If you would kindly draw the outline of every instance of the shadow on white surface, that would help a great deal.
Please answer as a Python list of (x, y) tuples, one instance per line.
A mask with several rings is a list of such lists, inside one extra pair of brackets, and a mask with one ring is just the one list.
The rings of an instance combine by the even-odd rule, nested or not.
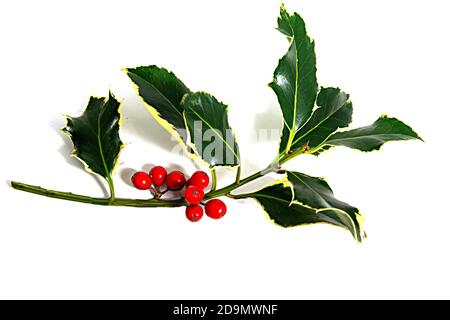
[(119, 176), (122, 181), (127, 185), (131, 187), (133, 187), (133, 185), (131, 181), (131, 179), (134, 173), (136, 173), (137, 170), (136, 170), (132, 168), (126, 167), (121, 169), (120, 168)]
[[(65, 161), (65, 162), (74, 167), (86, 172), (83, 163), (75, 157), (71, 155), (73, 150), (73, 144), (70, 139), (70, 138), (63, 134), (61, 129), (65, 125), (61, 125), (61, 121), (65, 119), (62, 117), (57, 118), (59, 119), (53, 118), (49, 123), (50, 127), (60, 136), (63, 142), (61, 146), (58, 148), (58, 152), (62, 157)], [(95, 174), (89, 174), (93, 179), (99, 186), (104, 197), (109, 197), (109, 192), (101, 177)]]
[(150, 163), (146, 163), (148, 164), (144, 164), (141, 168), (143, 171), (148, 172), (155, 166), (157, 165)]
[(138, 137), (147, 142), (153, 146), (156, 146), (163, 150), (171, 151), (176, 147), (177, 143), (167, 131), (159, 125), (142, 104), (135, 96), (130, 94), (124, 98), (122, 106), (122, 113), (124, 117), (124, 123), (121, 132)]
[[(282, 126), (282, 115), (280, 111), (280, 107), (276, 104), (272, 103), (263, 111), (255, 114), (253, 122), (253, 129), (256, 133), (262, 130), (268, 131), (269, 134), (271, 130), (281, 130)], [(258, 142), (258, 136), (254, 134), (253, 138), (255, 143)], [(270, 134), (268, 137), (270, 138)], [(274, 137), (277, 138), (279, 137)]]
[(169, 163), (166, 167), (166, 168), (168, 172), (169, 173), (173, 171), (180, 171), (186, 174), (187, 172), (186, 168), (178, 164), (174, 163)]

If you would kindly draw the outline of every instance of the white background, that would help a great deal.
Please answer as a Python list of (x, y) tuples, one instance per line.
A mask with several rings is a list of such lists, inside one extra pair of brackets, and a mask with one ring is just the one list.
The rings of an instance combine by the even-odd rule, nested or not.
[[(279, 58), (287, 51), (287, 41), (275, 29), (280, 1), (77, 1), (1, 1), (0, 6), (0, 92), (1, 96), (0, 237), (0, 298), (270, 298), (450, 298), (449, 253), (450, 231), (448, 148), (450, 49), (448, 33), (450, 26), (448, 1), (349, 1), (286, 1), (287, 10), (300, 12), (316, 42), (320, 85), (339, 86), (351, 94), (355, 106), (354, 127), (371, 123), (383, 112), (401, 119), (415, 128), (426, 142), (389, 143), (379, 152), (366, 154), (346, 149), (336, 149), (317, 157), (298, 158), (288, 164), (288, 168), (327, 178), (338, 197), (359, 207), (367, 219), (368, 240), (359, 246), (344, 229), (323, 225), (284, 229), (271, 224), (257, 204), (250, 201), (228, 202), (229, 212), (221, 222), (205, 219), (194, 225), (185, 219), (183, 209), (146, 209), (98, 207), (49, 199), (12, 190), (7, 180), (16, 180), (83, 194), (103, 196), (102, 189), (93, 177), (83, 171), (76, 159), (68, 157), (72, 144), (57, 131), (65, 125), (61, 114), (80, 115), (90, 95), (105, 95), (110, 88), (124, 103), (125, 124), (121, 136), (128, 145), (121, 157), (122, 166), (115, 179), (117, 192), (122, 197), (145, 197), (125, 183), (132, 170), (158, 163), (193, 173), (194, 164), (169, 152), (174, 145), (165, 131), (158, 126), (136, 98), (122, 67), (155, 64), (171, 69), (193, 90), (206, 90), (231, 105), (230, 120), (239, 140), (246, 175), (266, 166), (276, 153), (277, 141), (258, 141), (253, 134), (257, 128), (280, 128), (280, 113), (274, 93), (267, 87)], [(221, 172), (222, 184), (233, 177), (231, 172)]]

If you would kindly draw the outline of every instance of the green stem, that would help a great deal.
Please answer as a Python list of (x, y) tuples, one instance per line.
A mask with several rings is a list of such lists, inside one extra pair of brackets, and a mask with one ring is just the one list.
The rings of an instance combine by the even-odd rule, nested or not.
[(295, 137), (295, 131), (293, 130), (291, 130), (289, 135), (287, 145), (285, 150), (283, 154), (286, 155), (288, 155), (291, 149), (293, 141)]
[(249, 198), (251, 196), (248, 194), (238, 194), (240, 195), (227, 194), (227, 198), (228, 197), (232, 199), (235, 199), (236, 200)]
[(115, 193), (114, 184), (112, 179), (110, 176), (106, 179), (109, 187), (110, 193), (110, 200), (111, 202), (114, 201), (115, 197)]
[(279, 159), (278, 163), (279, 165), (280, 166), (285, 163), (299, 155), (305, 152), (301, 149), (298, 151), (282, 155)]
[[(11, 182), (11, 185), (14, 189), (47, 197), (71, 201), (104, 206), (115, 206), (138, 207), (179, 207), (187, 205), (184, 199), (171, 200), (151, 199), (147, 200), (135, 199), (130, 199), (116, 198), (114, 195), (114, 189), (112, 188), (110, 198), (98, 198), (75, 194), (68, 192), (64, 192), (47, 189), (37, 186), (16, 182)], [(223, 188), (216, 190), (212, 190), (206, 194), (204, 199), (207, 200), (218, 197), (225, 196), (232, 198), (239, 198), (239, 195), (231, 195), (232, 191), (265, 175), (271, 172), (276, 171), (275, 167), (269, 166), (269, 167), (246, 178), (241, 180), (239, 184), (235, 183), (229, 185)], [(216, 176), (215, 170), (213, 170), (213, 186), (216, 186), (217, 177)]]
[(222, 188), (215, 191), (212, 191), (205, 195), (205, 199), (210, 199), (218, 197), (227, 195), (228, 196), (233, 191), (239, 187), (251, 182), (269, 173), (274, 171), (274, 169), (270, 167), (267, 168), (250, 176), (246, 178), (241, 180), (239, 184), (234, 183)]
[[(312, 149), (305, 150), (301, 148), (295, 152), (290, 153), (286, 154), (281, 154), (280, 153), (278, 162), (280, 166), (285, 163), (294, 158), (302, 154), (313, 154), (322, 149), (325, 144), (323, 143)], [(274, 160), (277, 161), (277, 159)]]
[(241, 165), (239, 165), (237, 169), (235, 184), (239, 185), (240, 184), (241, 170)]
[(185, 205), (184, 199), (174, 200), (164, 200), (152, 199), (148, 200), (113, 198), (115, 199), (105, 198), (99, 198), (91, 197), (65, 192), (57, 191), (46, 189), (36, 186), (15, 182), (11, 182), (11, 185), (14, 189), (35, 194), (52, 198), (60, 199), (77, 202), (106, 206), (117, 206), (140, 207), (179, 207)]
[(214, 167), (211, 172), (212, 176), (212, 182), (211, 191), (209, 192), (214, 192), (216, 190), (217, 186), (217, 175), (216, 170)]

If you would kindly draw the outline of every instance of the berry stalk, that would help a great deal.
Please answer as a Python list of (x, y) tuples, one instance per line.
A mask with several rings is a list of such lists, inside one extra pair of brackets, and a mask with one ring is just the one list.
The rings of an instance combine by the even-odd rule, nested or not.
[(212, 178), (212, 182), (211, 191), (212, 192), (216, 191), (217, 185), (217, 174), (215, 169), (213, 168), (211, 171)]

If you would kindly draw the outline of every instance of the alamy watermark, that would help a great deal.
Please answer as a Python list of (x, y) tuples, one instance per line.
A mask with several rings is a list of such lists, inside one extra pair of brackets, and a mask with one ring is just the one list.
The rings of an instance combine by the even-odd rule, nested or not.
[[(240, 161), (239, 149), (234, 135), (231, 129), (206, 128), (202, 121), (195, 121), (191, 131), (184, 129), (178, 129), (177, 132), (188, 148), (188, 152), (195, 153), (212, 165), (219, 165), (232, 166), (238, 164)], [(249, 138), (256, 143), (266, 143), (280, 140), (281, 131), (278, 129), (271, 129), (261, 128), (251, 133), (253, 136)], [(183, 152), (183, 148), (177, 144), (171, 150), (172, 153), (181, 155)], [(171, 140), (176, 141), (177, 137), (172, 137)]]

